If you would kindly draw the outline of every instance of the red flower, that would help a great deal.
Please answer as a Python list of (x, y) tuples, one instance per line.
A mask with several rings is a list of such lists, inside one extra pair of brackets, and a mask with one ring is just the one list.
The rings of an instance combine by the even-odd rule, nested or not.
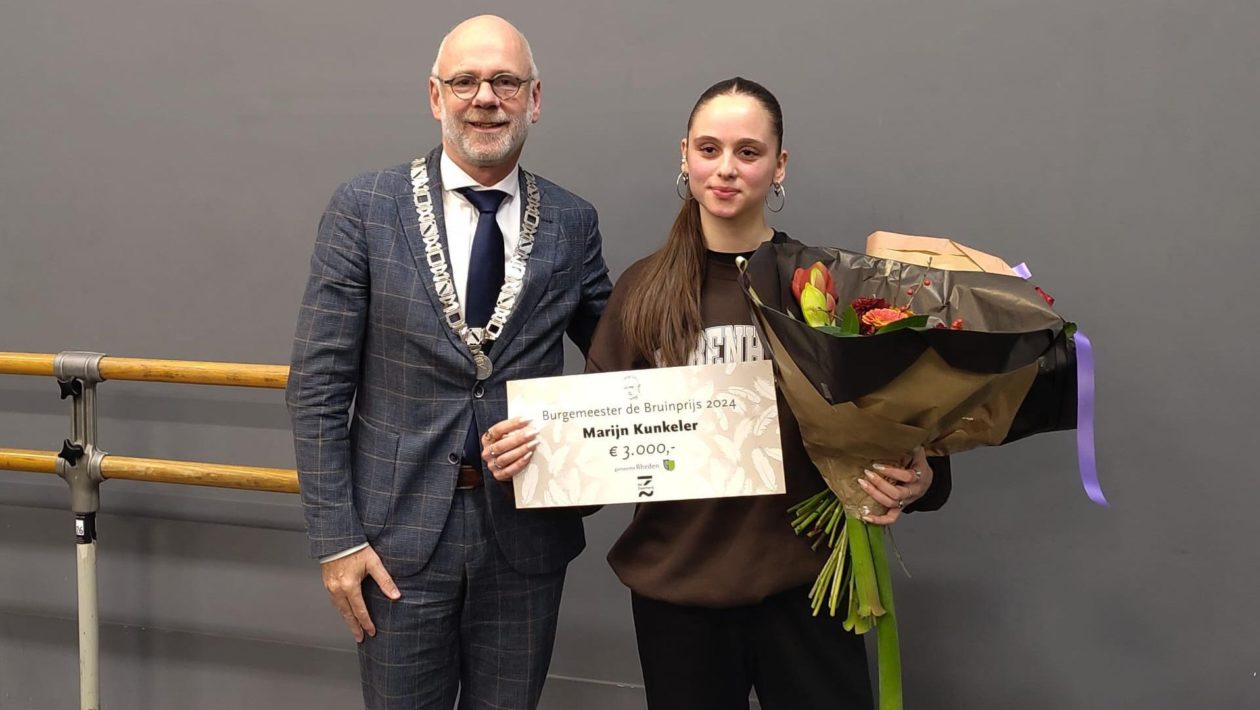
[(837, 297), (832, 276), (828, 269), (819, 261), (806, 268), (797, 268), (793, 274), (792, 285), (792, 292), (794, 297), (799, 303), (804, 285), (811, 282), (814, 287), (833, 298)]
[(1049, 306), (1053, 306), (1055, 302), (1055, 299), (1040, 288), (1041, 287), (1034, 286), (1034, 288), (1041, 296), (1046, 302)]
[(889, 308), (890, 304), (885, 299), (876, 297), (861, 297), (854, 300), (851, 304), (859, 318), (866, 314), (870, 310), (882, 308)]
[(798, 268), (793, 272), (792, 287), (794, 296), (801, 308), (805, 321), (813, 327), (828, 325), (834, 325), (837, 298), (831, 274), (821, 262), (816, 262), (808, 268)]

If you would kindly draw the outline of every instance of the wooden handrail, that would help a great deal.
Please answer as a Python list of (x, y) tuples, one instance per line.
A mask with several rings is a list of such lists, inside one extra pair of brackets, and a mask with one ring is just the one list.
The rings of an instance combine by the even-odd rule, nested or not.
[(296, 471), (292, 469), (268, 468), (127, 457), (108, 455), (101, 462), (103, 478), (168, 483), (284, 493), (295, 493), (299, 492)]
[(5, 352), (0, 352), (0, 374), (51, 376), (55, 375), (54, 366), (54, 355), (48, 354)]
[(0, 448), (0, 470), (9, 470), (53, 474), (57, 474), (57, 465), (58, 455), (54, 452), (49, 452), (32, 450)]
[[(103, 479), (118, 479), (285, 493), (300, 492), (295, 470), (125, 457), (93, 452), (88, 464), (78, 462)], [(122, 358), (95, 355), (74, 357), (64, 365), (73, 365), (75, 374), (93, 380), (123, 380), (283, 389), (287, 383), (287, 366)], [(99, 708), (99, 632), (97, 595), (96, 548), (92, 534), (86, 530), (99, 505), (96, 481), (67, 473), (72, 509), (76, 514), (78, 597), (81, 708)], [(58, 376), (58, 356), (49, 354), (0, 352), (0, 374)], [(60, 456), (52, 452), (0, 448), (0, 469), (59, 474)], [(74, 389), (74, 436), (88, 446), (93, 445), (96, 413), (91, 387)]]
[[(281, 365), (252, 364), (129, 358), (106, 356), (100, 360), (99, 371), (103, 380), (119, 380), (283, 389), (286, 385), (289, 367)], [(54, 354), (0, 352), (0, 374), (54, 376)]]
[[(101, 474), (106, 479), (117, 479), (284, 493), (298, 493), (296, 470), (128, 457), (105, 455), (101, 461)], [(53, 452), (0, 448), (0, 469), (57, 474), (57, 454)]]
[(289, 367), (280, 365), (249, 364), (103, 357), (99, 366), (102, 377), (107, 380), (121, 380), (233, 386), (282, 389), (286, 386)]

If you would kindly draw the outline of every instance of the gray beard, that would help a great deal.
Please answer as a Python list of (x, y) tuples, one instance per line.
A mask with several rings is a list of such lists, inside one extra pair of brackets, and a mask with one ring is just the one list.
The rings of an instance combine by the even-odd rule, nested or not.
[(450, 146), (467, 162), (478, 167), (487, 167), (501, 164), (524, 144), (529, 130), (529, 114), (532, 113), (533, 103), (531, 98), (527, 103), (526, 110), (522, 115), (509, 117), (507, 132), (491, 141), (479, 139), (473, 134), (466, 132), (462, 119), (451, 116), (443, 105), (441, 114), (441, 122), (445, 142)]

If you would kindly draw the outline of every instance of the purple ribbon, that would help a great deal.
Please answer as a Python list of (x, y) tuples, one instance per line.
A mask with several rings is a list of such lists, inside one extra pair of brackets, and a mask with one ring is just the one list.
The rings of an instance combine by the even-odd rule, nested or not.
[(1078, 329), (1073, 336), (1077, 352), (1077, 434), (1078, 466), (1082, 483), (1089, 498), (1101, 507), (1111, 507), (1102, 492), (1097, 470), (1094, 434), (1095, 408), (1095, 368), (1091, 341)]
[[(1082, 484), (1090, 500), (1103, 507), (1111, 507), (1102, 491), (1098, 476), (1094, 433), (1095, 411), (1095, 367), (1091, 341), (1078, 329), (1072, 337), (1076, 347), (1077, 367), (1077, 442), (1078, 464)], [(1025, 262), (1011, 268), (1014, 274), (1026, 280), (1031, 278), (1031, 272)]]

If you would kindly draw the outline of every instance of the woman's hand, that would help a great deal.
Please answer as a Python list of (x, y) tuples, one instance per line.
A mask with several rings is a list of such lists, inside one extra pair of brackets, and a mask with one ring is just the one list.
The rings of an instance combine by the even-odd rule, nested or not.
[(482, 458), (491, 474), (499, 481), (509, 481), (516, 475), (525, 469), (531, 459), (534, 448), (538, 445), (537, 432), (530, 426), (530, 422), (519, 418), (512, 418), (498, 423), (490, 427), (481, 438)]
[(928, 463), (923, 449), (919, 447), (915, 451), (911, 462), (907, 469), (879, 463), (873, 464), (872, 470), (865, 471), (864, 478), (859, 479), (862, 488), (878, 503), (888, 509), (883, 515), (869, 515), (862, 517), (865, 522), (880, 525), (890, 525), (900, 518), (904, 508), (925, 495), (933, 480), (933, 472)]

